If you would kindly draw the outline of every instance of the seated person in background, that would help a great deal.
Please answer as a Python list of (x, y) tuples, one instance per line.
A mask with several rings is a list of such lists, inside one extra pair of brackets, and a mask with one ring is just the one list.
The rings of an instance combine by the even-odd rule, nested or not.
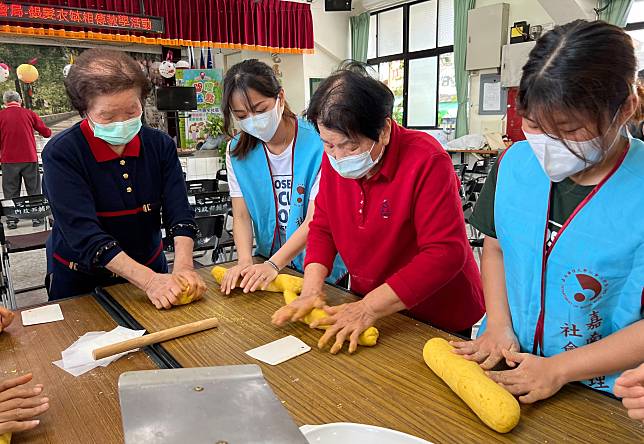
[[(145, 292), (156, 308), (169, 308), (176, 302), (182, 291), (178, 276), (192, 288), (202, 293), (206, 290), (203, 281), (193, 270), (193, 240), (197, 232), (193, 209), (189, 205), (186, 187), (175, 144), (167, 134), (142, 125), (142, 105), (150, 90), (149, 82), (136, 62), (124, 52), (95, 48), (84, 51), (76, 60), (65, 80), (66, 90), (72, 104), (83, 118), (82, 122), (60, 133), (50, 140), (43, 151), (43, 190), (50, 203), (55, 222), (47, 244), (47, 289), (50, 300), (85, 294), (100, 286), (105, 287), (126, 280)], [(161, 227), (162, 218), (167, 233), (174, 241), (175, 257), (172, 275), (168, 274), (168, 265), (163, 250)]]
[[(32, 387), (25, 387), (32, 379), (32, 373), (14, 378), (0, 381), (0, 437), (7, 433), (14, 433), (29, 430), (35, 428), (41, 421), (33, 419), (49, 409), (49, 399), (45, 397), (39, 397), (43, 390), (43, 386), (40, 383)], [(14, 314), (0, 305), (0, 332), (10, 325), (14, 318)]]
[(278, 326), (299, 319), (315, 307), (324, 304), (323, 284), (333, 267), (333, 260), (339, 252), (350, 274), (351, 290), (363, 297), (360, 301), (326, 309), (329, 316), (317, 325), (331, 325), (320, 340), (320, 348), (335, 337), (331, 352), (337, 353), (346, 339), (350, 341), (349, 352), (356, 350), (359, 335), (379, 319), (408, 308), (416, 318), (443, 329), (470, 337), (472, 325), (481, 319), (484, 311), (480, 274), (467, 238), (457, 179), (450, 157), (436, 140), (425, 132), (404, 129), (392, 119), (394, 96), (387, 86), (371, 77), (364, 66), (353, 63), (333, 74), (322, 83), (312, 98), (306, 116), (319, 130), (324, 146), (320, 190), (315, 202), (315, 212), (308, 234), (303, 287), (300, 297), (274, 314), (273, 321)]
[(636, 368), (626, 371), (615, 381), (614, 390), (614, 394), (618, 397), (622, 398), (622, 402), (625, 408), (627, 408), (629, 417), (644, 422), (644, 362)]
[(644, 142), (628, 138), (624, 127), (641, 105), (634, 87), (637, 62), (631, 38), (623, 29), (600, 21), (592, 22), (578, 20), (553, 29), (538, 40), (524, 68), (517, 99), (527, 141), (518, 142), (508, 149), (492, 171), (479, 198), (471, 223), (486, 235), (481, 265), (487, 314), (476, 341), (455, 343), (458, 352), (488, 371), (502, 360), (514, 369), (490, 372), (490, 376), (526, 404), (553, 396), (567, 382), (580, 381), (595, 389), (611, 392), (618, 373), (640, 364), (644, 358), (644, 321), (641, 316), (644, 279), (644, 225), (641, 218), (644, 205)]

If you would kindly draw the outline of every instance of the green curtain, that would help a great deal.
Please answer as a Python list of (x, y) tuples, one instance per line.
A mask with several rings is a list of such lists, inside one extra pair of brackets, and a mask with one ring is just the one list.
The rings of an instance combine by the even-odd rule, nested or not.
[(352, 59), (366, 64), (368, 51), (369, 38), (370, 12), (366, 12), (357, 16), (350, 17), (351, 33), (351, 43)]
[(468, 101), (468, 75), (465, 69), (465, 65), (467, 42), (467, 25), (468, 11), (474, 8), (475, 0), (459, 0), (454, 2), (454, 49), (455, 75), (458, 105), (455, 136), (460, 137), (467, 134), (469, 130), (468, 125), (467, 105)]
[(599, 17), (602, 20), (620, 27), (625, 27), (627, 23), (627, 19), (634, 0), (601, 0), (599, 7), (600, 10), (607, 8), (600, 12)]

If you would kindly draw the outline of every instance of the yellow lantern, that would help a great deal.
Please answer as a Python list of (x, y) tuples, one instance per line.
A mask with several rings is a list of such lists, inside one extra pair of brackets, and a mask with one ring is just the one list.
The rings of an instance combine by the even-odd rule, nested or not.
[(38, 71), (34, 65), (28, 64), (21, 64), (16, 70), (16, 72), (18, 79), (25, 83), (29, 84), (34, 82), (38, 79), (39, 75)]

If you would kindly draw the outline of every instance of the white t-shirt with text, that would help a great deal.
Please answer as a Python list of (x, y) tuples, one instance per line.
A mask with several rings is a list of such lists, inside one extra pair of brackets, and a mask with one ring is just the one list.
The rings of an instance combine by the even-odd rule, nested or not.
[[(292, 171), (293, 147), (292, 143), (281, 154), (276, 155), (267, 150), (267, 154), (272, 174), (272, 181), (274, 193), (277, 198), (277, 206), (278, 224), (280, 232), (280, 246), (286, 242), (286, 230), (289, 220), (290, 205), (292, 184)], [(244, 197), (239, 185), (231, 161), (230, 150), (228, 149), (226, 153), (226, 162), (228, 185), (231, 198)], [(319, 171), (310, 193), (310, 200), (314, 201), (319, 189), (320, 174)]]

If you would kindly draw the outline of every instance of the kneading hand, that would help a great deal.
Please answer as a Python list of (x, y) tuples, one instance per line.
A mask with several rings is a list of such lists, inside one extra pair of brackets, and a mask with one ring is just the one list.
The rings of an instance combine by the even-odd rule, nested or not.
[[(450, 344), (455, 348), (454, 353), (461, 355), (465, 358), (479, 363), (483, 369), (487, 370), (491, 369), (499, 363), (503, 358), (503, 351), (518, 352), (520, 349), (518, 340), (512, 328), (513, 327), (489, 327), (484, 333), (476, 339), (471, 341), (451, 341)], [(510, 360), (506, 360), (506, 364), (511, 367), (515, 367), (515, 363)]]
[(372, 326), (379, 317), (364, 299), (356, 302), (344, 304), (332, 307), (325, 306), (324, 309), (328, 316), (312, 323), (310, 327), (315, 328), (321, 325), (329, 326), (319, 341), (318, 347), (323, 348), (335, 335), (335, 341), (330, 350), (332, 354), (338, 353), (347, 339), (349, 340), (349, 353), (353, 353), (357, 349), (359, 336), (368, 328)]
[(514, 395), (519, 395), (519, 401), (526, 404), (531, 403), (548, 398), (558, 392), (567, 382), (562, 375), (558, 366), (553, 362), (551, 358), (546, 358), (526, 353), (520, 353), (504, 350), (502, 352), (504, 359), (519, 365), (514, 369), (503, 371), (490, 371), (486, 373), (491, 379), (500, 384), (511, 393)]
[(175, 304), (179, 295), (181, 294), (182, 288), (178, 281), (170, 274), (155, 273), (145, 286), (144, 290), (150, 300), (155, 306), (158, 309), (164, 308), (169, 309)]
[(258, 289), (265, 290), (268, 285), (277, 277), (278, 273), (274, 267), (267, 263), (263, 263), (261, 264), (256, 264), (246, 268), (240, 273), (243, 278), (239, 286), (239, 287), (243, 289), (244, 293), (253, 292)]
[(615, 396), (622, 398), (622, 403), (627, 410), (630, 418), (644, 422), (644, 363), (636, 368), (626, 371), (615, 381), (614, 390)]
[(15, 316), (13, 312), (1, 306), (0, 307), (0, 332), (1, 332), (11, 324)]

